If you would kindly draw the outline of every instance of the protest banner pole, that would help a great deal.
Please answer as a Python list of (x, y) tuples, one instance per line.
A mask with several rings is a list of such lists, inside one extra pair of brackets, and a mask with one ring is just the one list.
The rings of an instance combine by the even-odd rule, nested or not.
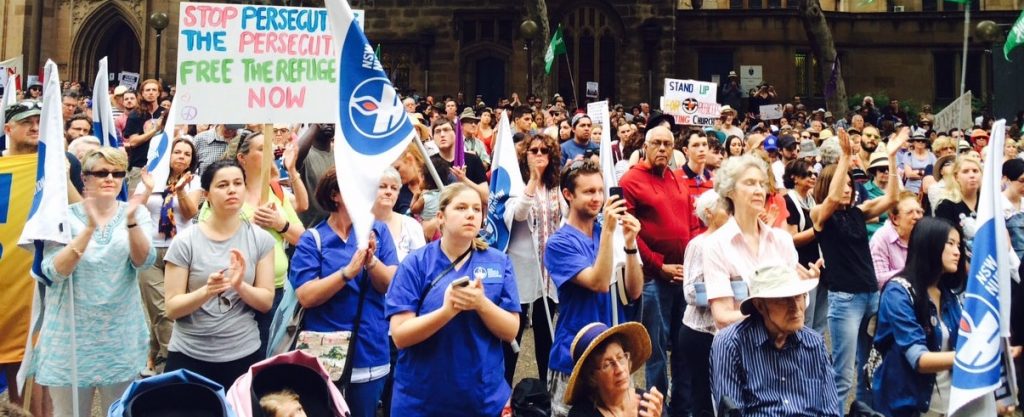
[(426, 165), (429, 172), (434, 182), (440, 190), (444, 190), (445, 186), (430, 159), (430, 157), (422, 141), (419, 137), (414, 137), (413, 141), (426, 161)]
[(262, 205), (268, 202), (270, 190), (270, 180), (271, 166), (273, 163), (273, 124), (263, 124), (263, 130), (264, 143), (263, 152), (263, 158), (260, 171), (260, 182), (261, 186), (260, 203)]
[(580, 103), (578, 100), (578, 94), (575, 82), (572, 73), (572, 67), (566, 52), (563, 56), (564, 56), (567, 63), (567, 69), (569, 76), (573, 92), (573, 97), (578, 109), (580, 107)]
[(962, 61), (961, 72), (960, 93), (961, 97), (966, 91), (966, 76), (968, 52), (968, 43), (970, 31), (969, 25), (970, 23), (970, 1), (962, 3), (965, 9), (964, 30), (963, 40)]

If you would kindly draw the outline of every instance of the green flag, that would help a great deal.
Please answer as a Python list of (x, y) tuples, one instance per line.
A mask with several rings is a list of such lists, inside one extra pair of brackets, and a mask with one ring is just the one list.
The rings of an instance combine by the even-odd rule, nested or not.
[(375, 55), (378, 60), (378, 62), (381, 58), (381, 44), (378, 43), (378, 44), (375, 51)]
[(547, 74), (550, 74), (553, 65), (556, 58), (559, 54), (566, 54), (566, 47), (563, 38), (562, 27), (559, 25), (548, 46), (545, 56), (545, 63), (546, 65), (545, 70)]
[(961, 4), (966, 6), (967, 5), (970, 3), (970, 0), (944, 0), (949, 2)]
[(1010, 61), (1009, 55), (1012, 50), (1024, 43), (1024, 10), (1009, 32), (1004, 47), (1004, 56), (1007, 61)]

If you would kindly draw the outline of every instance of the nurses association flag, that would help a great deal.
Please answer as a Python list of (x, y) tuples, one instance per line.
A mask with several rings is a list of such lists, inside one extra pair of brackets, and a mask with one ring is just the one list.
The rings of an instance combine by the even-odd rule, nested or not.
[[(151, 140), (147, 157), (147, 162), (146, 167), (153, 180), (154, 186), (153, 193), (159, 193), (165, 190), (169, 175), (170, 167), (169, 169), (170, 156), (174, 139), (175, 122), (177, 107), (176, 102), (172, 101), (171, 107), (168, 111), (168, 115), (164, 125), (164, 130)], [(144, 192), (145, 185), (140, 181), (135, 193)]]
[(47, 286), (52, 282), (43, 273), (41, 267), (44, 242), (66, 244), (71, 240), (67, 214), (68, 209), (67, 190), (67, 161), (65, 156), (60, 83), (57, 65), (48, 59), (45, 68), (45, 83), (40, 122), (40, 135), (38, 147), (38, 163), (36, 177), (36, 187), (28, 218), (18, 243), (27, 250), (35, 250), (35, 256), (32, 267), (32, 276)]
[(502, 112), (498, 125), (498, 130), (492, 160), (489, 198), (484, 228), (481, 232), (482, 237), (491, 246), (498, 250), (506, 251), (509, 243), (511, 230), (514, 219), (514, 210), (506, 204), (510, 199), (522, 196), (525, 188), (508, 117), (508, 112)]
[(954, 416), (995, 416), (996, 410), (994, 391), (1002, 385), (1001, 376), (1010, 370), (1004, 369), (1003, 352), (1003, 338), (1009, 337), (1009, 321), (1010, 294), (1007, 231), (1002, 214), (1001, 167), (1005, 137), (1005, 120), (1000, 120), (993, 125), (992, 138), (986, 157), (977, 217), (977, 230), (973, 242), (973, 256), (967, 282), (952, 374), (952, 385), (949, 404), (949, 415)]
[(339, 111), (334, 146), (334, 158), (341, 195), (354, 227), (360, 248), (366, 248), (374, 219), (371, 212), (383, 170), (397, 160), (416, 133), (393, 86), (345, 0), (327, 0), (326, 4), (338, 53)]
[(93, 134), (100, 140), (101, 146), (107, 146), (116, 148), (121, 146), (121, 141), (118, 136), (115, 126), (111, 101), (109, 94), (107, 57), (103, 57), (99, 62), (99, 69), (94, 83), (93, 92)]

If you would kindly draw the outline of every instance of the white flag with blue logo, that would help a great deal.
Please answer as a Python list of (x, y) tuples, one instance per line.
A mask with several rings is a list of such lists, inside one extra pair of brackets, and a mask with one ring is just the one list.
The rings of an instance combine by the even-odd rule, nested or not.
[(416, 133), (398, 95), (387, 76), (348, 4), (345, 0), (328, 0), (326, 3), (338, 54), (339, 110), (334, 146), (335, 165), (342, 198), (353, 224), (360, 247), (365, 249), (374, 218), (371, 211), (375, 200), (382, 172), (399, 158)]
[(61, 94), (59, 74), (56, 64), (48, 60), (44, 69), (45, 85), (40, 120), (40, 132), (38, 148), (38, 162), (36, 188), (28, 218), (19, 240), (19, 245), (28, 250), (35, 250), (35, 257), (32, 267), (32, 276), (48, 286), (51, 281), (42, 273), (41, 266), (43, 244), (48, 241), (65, 245), (71, 240), (67, 214), (68, 210), (67, 190), (68, 178), (61, 104)]
[[(602, 134), (600, 139), (600, 164), (605, 187), (605, 195), (609, 197), (611, 187), (618, 187), (618, 179), (615, 173), (614, 164), (614, 155), (611, 147), (609, 113), (609, 104), (607, 100), (587, 104), (587, 113), (594, 124), (602, 126)], [(613, 266), (616, 272), (613, 276), (612, 283), (620, 279), (626, 262), (625, 241), (622, 227), (620, 226), (613, 232)]]
[(107, 146), (116, 148), (121, 146), (121, 141), (116, 130), (115, 125), (108, 83), (108, 70), (107, 57), (103, 57), (99, 62), (99, 66), (93, 89), (93, 104), (92, 108), (93, 126), (93, 135), (99, 139), (102, 146)]
[(1005, 119), (993, 124), (992, 137), (986, 156), (977, 216), (977, 230), (973, 241), (972, 256), (963, 303), (963, 308), (956, 348), (948, 413), (952, 416), (996, 416), (996, 404), (993, 392), (1001, 386), (1004, 362), (1002, 356), (1003, 338), (1009, 336), (1009, 321), (1010, 294), (1007, 231), (1002, 213), (1001, 174), (1005, 136)]
[[(6, 107), (17, 103), (17, 75), (12, 75), (8, 77), (4, 90), (4, 95), (2, 101), (0, 101), (0, 123), (6, 123)], [(4, 130), (0, 128), (0, 140), (2, 140), (5, 145), (5, 149), (9, 148), (10, 146)]]
[[(151, 139), (147, 157), (147, 162), (146, 167), (153, 180), (154, 188), (153, 193), (159, 193), (164, 191), (169, 175), (170, 170), (169, 165), (171, 157), (172, 146), (175, 139), (174, 135), (177, 106), (173, 100), (162, 132)], [(145, 185), (140, 181), (135, 192), (137, 194), (144, 191)]]
[(523, 194), (525, 187), (513, 138), (507, 112), (502, 112), (498, 125), (498, 129), (492, 159), (489, 198), (484, 228), (481, 233), (483, 238), (490, 246), (502, 251), (506, 251), (509, 243), (511, 230), (514, 219), (514, 209), (507, 204), (510, 200)]

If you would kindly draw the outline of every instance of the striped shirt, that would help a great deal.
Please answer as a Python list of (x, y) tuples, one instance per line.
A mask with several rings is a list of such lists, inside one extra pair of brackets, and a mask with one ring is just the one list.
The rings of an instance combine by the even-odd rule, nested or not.
[(768, 334), (760, 316), (755, 314), (722, 330), (716, 335), (711, 348), (711, 375), (713, 403), (717, 407), (724, 395), (733, 400), (744, 417), (841, 416), (841, 405), (838, 399), (831, 362), (827, 354), (823, 338), (806, 327), (788, 337), (782, 349), (778, 349)]

